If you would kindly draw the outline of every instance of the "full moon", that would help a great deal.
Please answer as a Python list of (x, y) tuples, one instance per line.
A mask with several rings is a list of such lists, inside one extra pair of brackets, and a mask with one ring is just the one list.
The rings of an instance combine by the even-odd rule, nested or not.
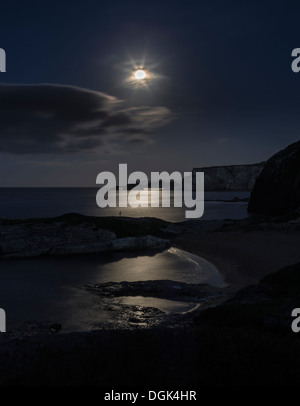
[(145, 71), (140, 69), (136, 71), (135, 73), (135, 77), (138, 81), (139, 80), (145, 79), (146, 75)]

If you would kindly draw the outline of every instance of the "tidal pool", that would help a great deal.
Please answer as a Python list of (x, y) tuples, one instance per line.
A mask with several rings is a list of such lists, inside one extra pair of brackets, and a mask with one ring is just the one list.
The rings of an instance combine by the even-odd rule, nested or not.
[[(98, 324), (112, 318), (112, 312), (107, 310), (107, 302), (105, 306), (102, 298), (81, 288), (87, 285), (108, 282), (159, 280), (170, 280), (197, 284), (204, 283), (217, 287), (225, 287), (224, 279), (215, 266), (204, 259), (175, 248), (171, 248), (163, 252), (129, 254), (117, 253), (102, 255), (66, 258), (48, 258), (13, 260), (0, 260), (0, 307), (6, 311), (7, 319), (7, 331), (16, 328), (26, 321), (41, 321), (50, 320), (60, 323), (63, 327), (62, 332), (70, 332), (91, 330)], [(119, 300), (123, 304), (156, 307), (166, 312), (185, 312), (191, 309), (194, 304), (154, 298), (132, 297), (127, 297)]]

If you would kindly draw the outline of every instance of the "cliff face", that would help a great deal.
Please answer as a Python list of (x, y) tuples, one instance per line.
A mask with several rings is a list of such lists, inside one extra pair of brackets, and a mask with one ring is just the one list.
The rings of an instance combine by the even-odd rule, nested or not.
[(261, 172), (263, 168), (264, 163), (257, 163), (259, 164), (245, 165), (217, 166), (212, 167), (194, 168), (193, 171), (193, 175), (197, 172), (203, 171), (205, 179), (204, 183), (205, 187), (205, 191), (222, 191), (226, 190), (237, 191), (250, 191), (253, 187), (257, 178)]
[(273, 156), (267, 161), (261, 174), (258, 178), (252, 191), (247, 211), (259, 214), (266, 214), (275, 215), (280, 214), (297, 209), (300, 205), (300, 140), (290, 145), (286, 148)]

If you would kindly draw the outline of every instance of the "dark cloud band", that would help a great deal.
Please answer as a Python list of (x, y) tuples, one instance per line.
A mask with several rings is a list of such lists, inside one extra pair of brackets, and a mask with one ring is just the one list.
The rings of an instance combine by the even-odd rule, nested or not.
[(151, 133), (171, 120), (172, 116), (170, 110), (164, 107), (134, 107), (126, 108), (120, 100), (107, 94), (71, 86), (43, 84), (37, 85), (14, 85), (0, 84), (0, 151), (12, 153), (70, 153), (91, 150), (103, 145), (109, 148), (109, 142), (122, 144), (127, 143), (131, 144), (137, 141), (141, 143), (148, 143)]

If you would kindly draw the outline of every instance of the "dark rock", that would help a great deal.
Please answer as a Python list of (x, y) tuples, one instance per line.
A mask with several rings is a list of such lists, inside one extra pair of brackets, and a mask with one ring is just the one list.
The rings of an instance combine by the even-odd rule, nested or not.
[(266, 285), (257, 284), (259, 285), (248, 286), (244, 288), (243, 288), (232, 298), (227, 301), (227, 303), (253, 304), (255, 304), (265, 302), (269, 300), (269, 296), (271, 289), (272, 288)]
[(6, 334), (8, 337), (13, 339), (18, 338), (34, 336), (43, 336), (58, 333), (62, 328), (61, 324), (49, 321), (38, 322), (34, 321), (26, 321), (21, 325), (17, 328), (10, 331)]
[[(279, 314), (271, 314), (265, 315), (263, 321), (263, 325), (268, 328), (276, 330), (280, 330), (289, 331), (291, 328), (291, 320), (292, 322), (291, 314), (291, 310), (290, 308), (286, 309), (288, 310), (284, 309), (277, 313)], [(293, 308), (297, 307), (295, 304)]]
[[(5, 258), (22, 258), (35, 257), (44, 255), (59, 256), (63, 256), (81, 254), (90, 254), (103, 252), (152, 249), (162, 249), (170, 247), (170, 241), (157, 236), (147, 235), (140, 235), (118, 238), (115, 232), (105, 229), (97, 227), (90, 221), (83, 221), (79, 223), (72, 222), (68, 219), (57, 218), (50, 222), (43, 219), (38, 219), (26, 220), (22, 222), (8, 222), (4, 221), (0, 222), (0, 257)], [(106, 220), (108, 227), (110, 222)], [(136, 223), (135, 218), (132, 224)]]
[(167, 280), (156, 280), (150, 281), (120, 282), (110, 282), (92, 285), (87, 285), (85, 288), (89, 291), (97, 295), (110, 297), (133, 296), (155, 297), (159, 298), (195, 302), (197, 303), (209, 298), (217, 297), (221, 295), (221, 289), (215, 288), (205, 284), (189, 284), (182, 282)]
[(254, 186), (250, 199), (247, 211), (258, 214), (278, 215), (295, 210), (300, 206), (300, 141), (290, 145), (285, 149), (272, 156), (266, 163)]

